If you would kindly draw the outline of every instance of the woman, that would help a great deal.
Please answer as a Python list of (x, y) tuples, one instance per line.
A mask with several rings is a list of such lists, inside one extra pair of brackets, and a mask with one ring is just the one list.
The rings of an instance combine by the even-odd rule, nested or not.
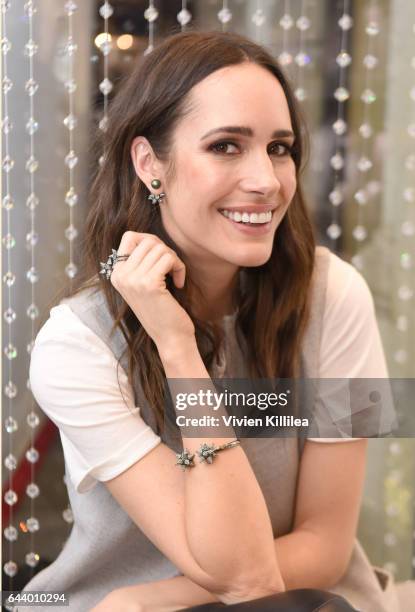
[[(199, 465), (194, 459), (205, 441), (217, 448), (236, 439), (231, 427), (224, 436), (168, 440), (164, 431), (165, 378), (174, 397), (174, 379), (183, 380), (189, 390), (212, 389), (212, 377), (293, 378), (371, 378), (388, 376), (370, 294), (364, 279), (348, 264), (315, 243), (299, 180), (304, 161), (304, 131), (293, 93), (276, 62), (264, 49), (238, 34), (189, 32), (171, 36), (140, 61), (112, 104), (109, 126), (104, 139), (104, 162), (94, 180), (84, 242), (85, 268), (80, 289), (54, 308), (37, 337), (30, 368), (31, 388), (40, 406), (59, 427), (65, 456), (68, 490), (75, 520), (71, 536), (56, 561), (32, 580), (26, 590), (66, 590), (73, 610), (126, 609), (141, 605), (150, 610), (174, 610), (211, 601), (233, 603), (298, 588), (319, 588), (345, 595), (351, 604), (369, 611), (386, 610), (378, 580), (355, 538), (364, 477), (366, 440), (271, 438), (244, 438), (217, 452), (212, 464)], [(120, 257), (103, 263), (114, 248)], [(198, 403), (192, 412), (199, 415), (204, 409)]]

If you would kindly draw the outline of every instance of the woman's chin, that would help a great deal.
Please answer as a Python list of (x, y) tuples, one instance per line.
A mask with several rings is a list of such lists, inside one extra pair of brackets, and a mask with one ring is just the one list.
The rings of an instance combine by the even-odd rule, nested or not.
[(258, 267), (264, 265), (269, 259), (271, 257), (272, 249), (266, 248), (268, 249), (259, 249), (254, 252), (254, 251), (249, 252), (248, 248), (245, 253), (238, 253), (239, 257), (238, 255), (236, 258), (234, 254), (233, 260), (238, 266), (243, 267)]

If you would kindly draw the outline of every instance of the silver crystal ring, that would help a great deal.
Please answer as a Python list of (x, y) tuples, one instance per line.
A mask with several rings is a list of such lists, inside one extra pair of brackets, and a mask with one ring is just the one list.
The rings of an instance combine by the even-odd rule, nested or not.
[(118, 255), (116, 250), (112, 248), (112, 252), (109, 256), (106, 263), (100, 262), (101, 269), (99, 273), (105, 275), (107, 280), (110, 279), (114, 267), (117, 262), (127, 260), (129, 257), (129, 255)]

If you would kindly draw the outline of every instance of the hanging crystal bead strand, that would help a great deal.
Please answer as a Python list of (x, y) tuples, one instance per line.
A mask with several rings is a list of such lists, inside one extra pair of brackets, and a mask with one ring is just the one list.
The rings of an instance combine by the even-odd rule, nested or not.
[(338, 85), (333, 95), (337, 103), (337, 116), (335, 121), (332, 126), (335, 137), (335, 153), (330, 160), (330, 165), (333, 171), (333, 187), (329, 195), (329, 199), (331, 206), (331, 222), (325, 231), (331, 240), (333, 250), (335, 250), (337, 242), (342, 233), (339, 216), (339, 208), (344, 200), (343, 189), (341, 180), (341, 176), (344, 165), (344, 158), (342, 153), (345, 147), (345, 137), (348, 127), (345, 118), (345, 105), (350, 96), (350, 93), (346, 86), (347, 80), (346, 72), (352, 61), (348, 46), (348, 34), (353, 26), (353, 20), (349, 14), (350, 6), (350, 0), (343, 0), (342, 13), (338, 23), (341, 32), (339, 53), (336, 58), (336, 63), (338, 67)]
[(159, 14), (157, 9), (154, 5), (154, 0), (149, 0), (149, 5), (144, 12), (144, 17), (148, 22), (149, 26), (149, 32), (148, 45), (144, 52), (144, 56), (150, 53), (154, 48), (154, 23), (158, 18)]
[[(29, 77), (26, 83), (26, 89), (29, 105), (29, 119), (26, 125), (26, 131), (29, 136), (29, 145), (30, 155), (25, 167), (29, 175), (30, 192), (26, 202), (30, 215), (30, 230), (26, 237), (27, 247), (30, 251), (31, 259), (30, 267), (27, 272), (26, 277), (30, 284), (31, 302), (26, 311), (27, 316), (31, 322), (31, 339), (27, 346), (27, 351), (30, 355), (34, 344), (35, 336), (35, 322), (39, 315), (39, 310), (36, 304), (35, 293), (36, 284), (39, 278), (35, 261), (35, 250), (38, 240), (38, 235), (36, 231), (36, 210), (40, 200), (35, 193), (35, 177), (39, 166), (35, 154), (35, 135), (40, 127), (35, 117), (34, 107), (35, 93), (37, 89), (37, 84), (34, 77), (34, 60), (38, 47), (33, 35), (34, 23), (34, 17), (37, 12), (37, 8), (33, 0), (29, 0), (24, 6), (24, 10), (27, 16), (28, 24), (28, 41), (25, 47), (25, 54), (28, 59), (28, 69)], [(30, 465), (31, 482), (26, 491), (37, 486), (35, 482), (35, 467), (39, 454), (34, 445), (34, 438), (35, 430), (39, 423), (39, 418), (35, 409), (36, 405), (35, 399), (31, 395), (31, 401), (28, 405), (28, 412), (26, 416), (26, 421), (29, 428), (30, 446), (25, 456)], [(37, 529), (31, 528), (35, 525), (39, 526), (39, 522), (35, 516), (35, 504), (33, 496), (29, 495), (30, 503), (30, 514), (25, 523), (30, 535), (30, 549), (25, 556), (25, 563), (33, 569), (38, 564), (40, 557), (36, 551), (34, 535)], [(27, 386), (30, 391), (30, 381), (28, 377)]]
[(373, 106), (377, 99), (373, 84), (373, 73), (378, 63), (378, 59), (374, 52), (375, 45), (380, 29), (378, 19), (379, 9), (377, 0), (371, 0), (367, 10), (368, 19), (365, 27), (366, 43), (365, 54), (363, 58), (364, 74), (364, 88), (360, 96), (363, 106), (363, 113), (362, 122), (359, 128), (358, 156), (357, 165), (358, 174), (357, 189), (353, 196), (357, 206), (356, 224), (351, 232), (356, 244), (356, 252), (351, 260), (356, 269), (363, 270), (363, 259), (360, 252), (361, 246), (368, 236), (368, 231), (364, 221), (364, 209), (367, 205), (371, 196), (376, 194), (376, 182), (367, 180), (372, 175), (373, 163), (372, 159), (373, 153), (373, 140), (371, 140), (373, 133), (372, 121), (373, 113)]
[(2, 91), (3, 95), (2, 114), (2, 126), (4, 149), (5, 154), (2, 160), (3, 180), (5, 194), (2, 200), (2, 206), (6, 213), (5, 234), (1, 239), (6, 250), (7, 271), (3, 277), (3, 281), (6, 285), (5, 300), (7, 307), (4, 313), (5, 320), (8, 325), (6, 333), (7, 337), (7, 344), (3, 350), (6, 356), (7, 382), (4, 387), (4, 392), (7, 399), (4, 405), (4, 414), (7, 414), (4, 423), (7, 435), (7, 449), (8, 453), (4, 461), (4, 465), (7, 471), (8, 483), (4, 497), (6, 508), (7, 524), (4, 530), (4, 535), (8, 543), (8, 548), (3, 551), (6, 559), (2, 569), (9, 578), (7, 586), (8, 590), (13, 590), (13, 577), (18, 573), (18, 564), (13, 560), (14, 554), (13, 542), (18, 538), (18, 532), (14, 524), (13, 507), (17, 501), (17, 494), (14, 490), (13, 473), (17, 466), (17, 460), (14, 454), (13, 435), (19, 426), (14, 415), (14, 406), (13, 401), (17, 395), (17, 388), (13, 380), (13, 362), (18, 355), (13, 336), (13, 324), (16, 318), (12, 297), (12, 287), (17, 279), (12, 271), (11, 253), (15, 245), (15, 239), (12, 233), (12, 212), (14, 208), (14, 201), (11, 191), (11, 172), (14, 166), (14, 160), (10, 154), (10, 136), (13, 129), (13, 125), (9, 112), (9, 102), (8, 95), (13, 85), (8, 73), (8, 66), (7, 57), (12, 47), (7, 37), (8, 25), (7, 13), (12, 3), (7, 0), (1, 0), (0, 4), (2, 24), (1, 53), (2, 57)]
[(279, 21), (279, 24), (283, 32), (282, 39), (281, 51), (278, 57), (278, 60), (281, 65), (289, 70), (290, 66), (292, 66), (293, 61), (293, 57), (290, 51), (290, 33), (294, 25), (294, 20), (292, 16), (292, 7), (291, 0), (284, 0), (284, 4), (283, 8), (284, 12), (282, 16)]
[(68, 102), (69, 112), (63, 122), (69, 133), (69, 151), (65, 158), (65, 164), (68, 169), (68, 188), (65, 198), (65, 202), (69, 208), (69, 224), (65, 231), (65, 237), (68, 241), (69, 245), (69, 262), (65, 268), (65, 274), (69, 277), (70, 281), (77, 275), (78, 271), (77, 267), (73, 260), (74, 249), (73, 243), (78, 233), (74, 223), (74, 207), (78, 202), (78, 195), (75, 189), (74, 182), (74, 169), (78, 162), (78, 158), (74, 148), (74, 132), (77, 126), (77, 118), (74, 111), (74, 96), (77, 86), (74, 76), (75, 55), (77, 51), (77, 44), (74, 38), (74, 29), (73, 24), (74, 14), (77, 10), (77, 4), (72, 0), (67, 0), (64, 5), (64, 10), (67, 17), (67, 21), (68, 35), (65, 47), (65, 53), (68, 65), (68, 78), (65, 85), (68, 95)]
[[(410, 352), (414, 350), (410, 340), (413, 336), (414, 312), (413, 306), (414, 288), (414, 273), (415, 199), (414, 177), (415, 169), (415, 78), (406, 94), (411, 102), (406, 132), (407, 142), (402, 144), (404, 153), (405, 181), (402, 188), (403, 208), (403, 219), (400, 224), (400, 235), (396, 238), (399, 246), (399, 259), (397, 299), (395, 303), (395, 316), (396, 336), (393, 357), (399, 377), (412, 377), (411, 365), (415, 362)], [(415, 55), (406, 58), (415, 73)], [(415, 38), (415, 24), (412, 24), (412, 33)], [(411, 55), (412, 51), (408, 46), (407, 51)]]
[(228, 5), (228, 0), (223, 0), (222, 4), (222, 8), (218, 11), (217, 16), (218, 19), (222, 26), (222, 30), (223, 32), (227, 31), (228, 25), (229, 23), (232, 19), (232, 13), (229, 8)]
[(296, 97), (301, 103), (307, 99), (307, 92), (304, 84), (306, 67), (310, 65), (311, 57), (306, 48), (306, 32), (310, 27), (310, 21), (306, 14), (307, 0), (301, 0), (301, 12), (299, 17), (296, 22), (296, 26), (299, 31), (299, 45), (298, 52), (295, 57), (295, 62), (297, 66), (297, 74), (295, 92)]
[[(103, 96), (103, 114), (98, 126), (102, 132), (106, 132), (108, 128), (108, 97), (113, 88), (113, 84), (109, 78), (109, 59), (112, 48), (112, 38), (109, 32), (109, 19), (113, 14), (113, 8), (107, 0), (99, 7), (99, 13), (104, 22), (104, 36), (103, 36), (99, 46), (100, 50), (103, 55), (103, 79), (98, 86)], [(99, 161), (100, 165), (102, 166), (104, 162), (104, 155), (102, 155)]]

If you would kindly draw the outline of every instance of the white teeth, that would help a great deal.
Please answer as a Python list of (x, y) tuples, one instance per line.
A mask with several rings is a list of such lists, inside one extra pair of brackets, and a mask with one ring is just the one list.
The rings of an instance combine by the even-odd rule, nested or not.
[(271, 221), (272, 215), (272, 211), (265, 213), (249, 213), (245, 212), (241, 214), (239, 211), (234, 212), (225, 209), (225, 210), (218, 211), (228, 218), (236, 222), (248, 223), (255, 224), (263, 224)]

